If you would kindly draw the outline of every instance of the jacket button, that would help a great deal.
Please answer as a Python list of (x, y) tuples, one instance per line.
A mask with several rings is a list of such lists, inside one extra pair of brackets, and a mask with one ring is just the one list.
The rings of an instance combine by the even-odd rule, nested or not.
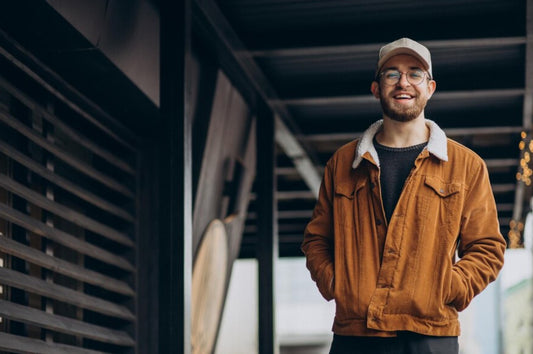
[(375, 183), (370, 183), (371, 190), (372, 189), (376, 188), (375, 187)]
[(378, 226), (382, 224), (382, 222), (379, 218), (378, 220), (377, 218), (376, 223)]

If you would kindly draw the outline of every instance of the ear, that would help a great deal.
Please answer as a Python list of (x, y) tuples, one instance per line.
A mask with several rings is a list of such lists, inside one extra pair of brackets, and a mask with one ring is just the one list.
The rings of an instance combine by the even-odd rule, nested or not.
[(380, 97), (380, 92), (379, 83), (377, 81), (373, 81), (370, 89), (375, 98), (379, 99)]
[(428, 92), (429, 96), (428, 99), (431, 98), (436, 89), (436, 81), (434, 80), (429, 80), (427, 84)]

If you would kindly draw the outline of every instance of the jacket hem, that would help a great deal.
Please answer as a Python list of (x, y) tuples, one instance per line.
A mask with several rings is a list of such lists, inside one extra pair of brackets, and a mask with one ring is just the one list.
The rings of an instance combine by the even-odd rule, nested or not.
[(410, 315), (401, 314), (395, 315), (386, 315), (374, 321), (370, 321), (365, 319), (357, 319), (343, 320), (335, 319), (332, 330), (335, 334), (347, 336), (363, 336), (386, 337), (396, 337), (398, 331), (407, 331), (432, 336), (460, 336), (460, 325), (458, 319), (453, 319), (441, 321), (437, 321), (417, 318)]

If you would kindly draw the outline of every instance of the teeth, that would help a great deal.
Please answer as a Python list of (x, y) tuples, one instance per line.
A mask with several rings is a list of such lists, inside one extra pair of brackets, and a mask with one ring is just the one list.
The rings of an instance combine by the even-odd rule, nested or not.
[(403, 95), (398, 95), (394, 97), (398, 99), (402, 99), (406, 98), (408, 99), (412, 98), (411, 96), (406, 94), (401, 94)]

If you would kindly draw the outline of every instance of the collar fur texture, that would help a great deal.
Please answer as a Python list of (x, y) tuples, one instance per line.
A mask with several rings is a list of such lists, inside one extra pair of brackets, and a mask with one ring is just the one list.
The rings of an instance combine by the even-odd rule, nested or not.
[[(383, 120), (379, 120), (371, 125), (363, 134), (357, 146), (355, 158), (352, 165), (353, 169), (357, 168), (361, 162), (364, 154), (368, 152), (372, 157), (379, 168), (380, 164), (378, 155), (373, 143), (374, 136), (375, 136), (383, 124)], [(428, 119), (425, 119), (426, 126), (430, 129), (430, 135), (427, 146), (425, 148), (432, 154), (443, 161), (448, 161), (447, 148), (447, 139), (443, 130), (434, 122)]]

